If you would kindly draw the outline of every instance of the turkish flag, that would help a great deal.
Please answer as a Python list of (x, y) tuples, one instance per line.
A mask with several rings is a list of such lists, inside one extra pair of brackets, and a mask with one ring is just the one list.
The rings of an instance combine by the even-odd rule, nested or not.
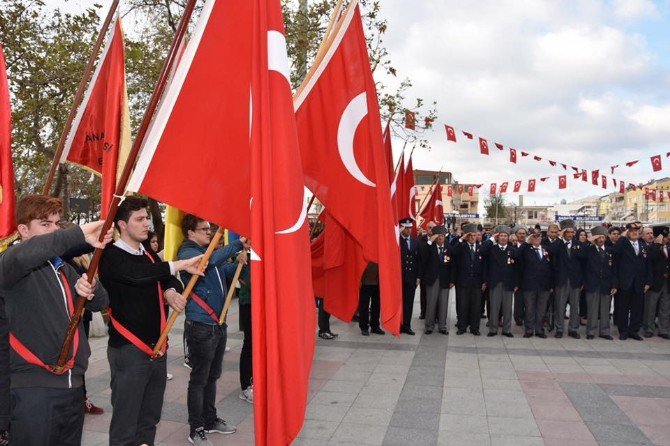
[(417, 213), (415, 197), (417, 193), (414, 181), (413, 162), (411, 156), (404, 171), (403, 176), (401, 200), (398, 201), (399, 207), (399, 218), (403, 218), (408, 216), (414, 220), (417, 218)]
[(405, 190), (404, 182), (405, 178), (404, 165), (404, 152), (402, 152), (396, 171), (392, 172), (393, 176), (391, 184), (391, 197), (394, 215), (394, 220), (397, 221), (401, 218), (404, 218), (407, 214), (404, 213), (405, 209), (405, 204), (407, 201), (407, 197), (402, 196)]
[(657, 156), (652, 156), (650, 159), (653, 171), (657, 172), (662, 170), (662, 166), (661, 155), (655, 155)]
[(487, 140), (480, 137), (479, 140), (480, 149), (480, 153), (485, 155), (489, 155), (489, 151), (488, 144)]
[(448, 185), (447, 188), (447, 194), (449, 197), (453, 197), (453, 187), (452, 185)]
[(610, 166), (612, 176), (614, 173), (615, 169), (619, 167), (618, 165), (612, 165), (614, 166)]
[(656, 201), (657, 197), (656, 196), (656, 190), (650, 190), (649, 194), (652, 200), (652, 201)]
[(458, 187), (458, 194), (460, 195), (464, 193), (464, 186), (461, 184), (459, 184)]
[(600, 170), (593, 170), (591, 173), (592, 180), (592, 184), (597, 186), (600, 178), (599, 171)]
[(409, 129), (414, 130), (416, 129), (416, 120), (415, 113), (409, 110), (405, 110), (405, 127)]
[(388, 171), (389, 173), (389, 182), (393, 181), (395, 175), (393, 159), (392, 144), (390, 130), (390, 120), (386, 126), (383, 133), (383, 140)]
[(508, 184), (508, 182), (503, 182), (500, 187), (500, 193), (502, 194), (507, 192)]
[(530, 179), (528, 183), (528, 192), (534, 192), (535, 190), (536, 180), (534, 179)]
[(533, 157), (535, 161), (539, 161), (538, 162), (542, 160), (542, 158), (538, 156), (535, 156)]
[(631, 167), (639, 162), (639, 160), (634, 160), (636, 161), (631, 161), (626, 163), (625, 165), (628, 167)]
[(60, 162), (71, 162), (101, 175), (101, 214), (104, 219), (116, 188), (116, 182), (122, 171), (131, 146), (131, 131), (126, 89), (125, 72), (124, 37), (118, 13), (110, 27), (111, 30), (97, 66), (73, 121), (66, 139)]
[(559, 189), (566, 189), (567, 183), (567, 177), (566, 175), (562, 175), (560, 176), (559, 177)]
[(447, 134), (447, 138), (448, 140), (453, 142), (457, 142), (455, 131), (453, 127), (448, 125), (445, 125), (446, 132)]
[(607, 187), (607, 179), (605, 175), (602, 175), (601, 178), (601, 184), (602, 188), (606, 189)]
[(529, 156), (529, 153), (525, 152), (522, 151), (521, 153), (522, 157), (526, 157)]
[(573, 177), (574, 179), (578, 179), (583, 175), (580, 173), (573, 173)]
[(511, 148), (510, 151), (510, 162), (513, 163), (517, 163), (517, 153), (516, 149)]
[(10, 241), (9, 236), (16, 232), (15, 211), (15, 198), (14, 175), (11, 147), (11, 110), (8, 81), (6, 72), (6, 68), (2, 45), (0, 43), (0, 251), (2, 251)]
[(567, 165), (562, 163), (561, 162), (561, 166), (562, 166), (564, 170), (567, 170)]
[(496, 195), (496, 187), (497, 187), (496, 183), (492, 183), (491, 185), (490, 183), (490, 195)]
[(469, 139), (473, 139), (473, 134), (465, 131), (462, 131), (462, 132), (464, 135), (465, 136)]
[(495, 145), (501, 152), (504, 148), (503, 145), (499, 143), (495, 143)]
[(522, 181), (518, 180), (516, 180), (514, 184), (514, 187), (513, 192), (518, 193), (520, 190), (522, 183)]
[(550, 161), (548, 161), (551, 166), (556, 166), (557, 163), (554, 161), (548, 160)]
[(471, 197), (473, 197), (474, 193), (474, 186), (470, 185), (469, 187), (468, 185), (468, 195)]
[(431, 190), (429, 198), (427, 200), (426, 204), (420, 214), (423, 219), (421, 226), (424, 230), (427, 229), (427, 224), (432, 221), (438, 225), (444, 225), (444, 214), (442, 196), (442, 190), (441, 185), (438, 180)]
[(382, 324), (394, 334), (398, 334), (402, 315), (399, 251), (396, 222), (391, 204), (387, 165), (383, 147), (378, 103), (359, 7), (354, 1), (347, 9), (332, 40), (333, 44), (312, 71), (308, 81), (298, 90), (294, 101), (303, 168), (307, 187), (314, 193), (329, 211), (330, 215), (339, 222), (360, 245), (367, 260), (379, 264)]
[(619, 184), (619, 193), (625, 193), (625, 183), (622, 181), (620, 181)]
[(582, 181), (587, 182), (588, 180), (587, 176), (587, 172), (586, 170), (582, 170), (581, 174), (582, 178)]

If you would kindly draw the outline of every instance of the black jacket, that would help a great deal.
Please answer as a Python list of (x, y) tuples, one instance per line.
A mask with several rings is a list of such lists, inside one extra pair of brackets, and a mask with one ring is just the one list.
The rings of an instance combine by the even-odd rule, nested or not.
[(471, 255), (471, 250), (467, 242), (459, 242), (453, 245), (453, 255), (456, 259), (456, 285), (459, 287), (481, 287), (484, 282), (484, 262), (481, 250), (481, 245), (476, 243), (475, 246), (475, 254)]
[(422, 276), (421, 265), (421, 258), (419, 242), (416, 238), (409, 237), (410, 243), (410, 247), (408, 248), (406, 240), (400, 235), (399, 241), (401, 257), (401, 267), (403, 283), (416, 283), (416, 280)]
[(652, 280), (650, 286), (652, 291), (657, 292), (661, 291), (664, 283), (668, 283), (670, 270), (670, 262), (663, 249), (662, 245), (653, 243), (655, 244), (649, 245), (649, 256), (650, 266), (652, 273)]
[(525, 244), (521, 249), (519, 255), (520, 267), (520, 287), (522, 291), (548, 291), (554, 287), (553, 269), (551, 263), (553, 260), (551, 255), (542, 245), (540, 248), (543, 253), (542, 261), (538, 258), (537, 252), (531, 244)]
[(584, 248), (585, 258), (585, 265), (584, 288), (587, 293), (594, 293), (609, 294), (612, 288), (618, 288), (616, 277), (614, 273), (614, 256), (612, 248), (604, 246), (605, 251), (604, 255), (601, 255), (594, 244)]
[(426, 244), (422, 256), (423, 265), (422, 270), (423, 274), (422, 283), (429, 286), (433, 285), (439, 279), (441, 288), (448, 288), (450, 283), (455, 283), (456, 277), (456, 270), (454, 266), (455, 259), (453, 253), (454, 248), (445, 242), (443, 249), (442, 255), (440, 255), (439, 248), (436, 243)]
[(613, 248), (614, 252), (614, 262), (616, 279), (620, 289), (627, 291), (632, 291), (639, 294), (643, 293), (645, 285), (651, 285), (652, 277), (649, 261), (649, 248), (643, 241), (639, 240), (639, 253), (636, 255), (633, 247), (627, 238), (623, 237), (618, 241)]
[[(10, 248), (0, 255), (0, 294), (4, 300), (10, 330), (16, 337), (21, 342), (45, 364), (51, 365), (56, 363), (70, 319), (70, 314), (66, 304), (65, 295), (59, 275), (63, 272), (69, 285), (74, 306), (79, 298), (74, 288), (79, 276), (72, 266), (56, 258), (71, 249), (85, 243), (84, 234), (78, 226), (69, 229), (34, 237)], [(62, 375), (55, 375), (25, 361), (14, 351), (10, 350), (11, 388), (31, 387), (72, 388), (81, 387), (84, 373), (87, 369), (90, 350), (82, 322), (78, 326), (79, 345), (73, 369)], [(95, 298), (86, 304), (86, 308), (93, 311), (100, 311), (108, 306), (107, 292), (98, 284), (94, 291)]]
[(572, 241), (570, 251), (568, 254), (567, 244), (562, 240), (558, 240), (553, 244), (559, 244), (554, 249), (554, 261), (552, 265), (554, 272), (555, 286), (560, 286), (564, 285), (569, 281), (572, 288), (577, 288), (583, 286), (583, 272), (585, 264), (585, 253), (587, 245), (575, 240)]
[(517, 269), (518, 263), (518, 250), (508, 243), (503, 251), (498, 244), (495, 244), (490, 240), (482, 244), (481, 251), (484, 257), (484, 278), (489, 289), (495, 288), (498, 284), (502, 282), (506, 291), (511, 291), (518, 286), (518, 273)]

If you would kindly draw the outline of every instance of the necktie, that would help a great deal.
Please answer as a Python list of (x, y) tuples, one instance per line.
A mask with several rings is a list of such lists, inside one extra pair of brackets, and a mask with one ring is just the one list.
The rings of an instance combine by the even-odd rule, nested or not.
[(535, 248), (537, 253), (538, 258), (541, 262), (542, 258), (542, 253), (540, 249), (539, 248)]
[(639, 247), (637, 242), (636, 241), (633, 245), (636, 256), (637, 255), (639, 254)]
[(668, 256), (667, 245), (663, 245), (663, 249), (664, 257), (667, 258)]
[(603, 257), (604, 259), (605, 254), (605, 250), (602, 248), (598, 248), (599, 255), (602, 261)]
[(405, 238), (405, 240), (407, 245), (408, 251), (410, 248), (410, 238), (409, 237)]
[(568, 257), (570, 257), (571, 253), (571, 243), (567, 243), (567, 245), (566, 245)]
[(470, 250), (471, 260), (475, 261), (474, 260), (475, 256), (475, 247), (474, 245), (470, 245)]

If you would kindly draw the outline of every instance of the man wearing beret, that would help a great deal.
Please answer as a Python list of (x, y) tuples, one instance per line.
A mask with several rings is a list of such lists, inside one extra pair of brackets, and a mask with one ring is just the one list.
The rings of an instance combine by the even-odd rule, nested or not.
[(613, 248), (605, 246), (607, 230), (600, 225), (591, 229), (590, 246), (586, 247), (584, 285), (587, 303), (587, 339), (594, 339), (596, 333), (602, 338), (613, 341), (610, 328), (610, 310), (612, 298), (617, 293), (617, 286), (613, 263)]
[[(524, 318), (524, 310), (525, 308), (521, 288), (514, 293), (514, 319), (517, 326), (522, 326)], [(514, 246), (517, 250), (517, 254), (520, 254), (522, 248), (526, 243), (526, 238), (528, 234), (528, 229), (524, 226), (519, 225), (515, 227), (516, 244), (515, 242)]]
[(509, 227), (501, 225), (494, 228), (492, 238), (483, 244), (481, 251), (484, 257), (484, 275), (486, 286), (490, 291), (489, 326), (489, 337), (497, 335), (499, 322), (498, 318), (502, 306), (503, 324), (503, 336), (514, 337), (511, 332), (512, 306), (513, 292), (518, 291), (517, 256), (517, 250), (509, 244)]
[(427, 242), (425, 250), (422, 254), (423, 265), (422, 270), (423, 274), (422, 283), (426, 288), (425, 334), (431, 334), (434, 329), (436, 317), (438, 322), (438, 329), (441, 334), (448, 335), (447, 321), (448, 317), (448, 301), (450, 289), (454, 287), (455, 275), (452, 258), (454, 248), (446, 244), (446, 228), (442, 226), (437, 226), (432, 229), (432, 234)]
[(652, 337), (655, 325), (658, 308), (658, 336), (668, 339), (668, 319), (670, 308), (670, 296), (668, 293), (668, 282), (670, 279), (670, 260), (668, 254), (668, 250), (667, 243), (670, 230), (667, 226), (657, 226), (653, 228), (644, 228), (652, 231), (649, 237), (653, 239), (649, 246), (649, 259), (652, 272), (652, 281), (651, 286), (644, 299), (644, 311), (643, 328), (645, 337)]
[(554, 323), (556, 331), (555, 338), (563, 338), (565, 323), (566, 304), (570, 304), (570, 317), (568, 327), (568, 335), (576, 339), (580, 338), (578, 331), (580, 323), (579, 310), (579, 303), (581, 290), (583, 283), (584, 254), (586, 246), (574, 239), (575, 231), (574, 221), (569, 218), (560, 222), (562, 237), (556, 242), (555, 259), (553, 263), (555, 282), (555, 293), (554, 308), (555, 312)]
[(550, 294), (553, 290), (553, 271), (551, 265), (552, 257), (542, 245), (542, 234), (534, 233), (528, 237), (529, 243), (524, 246), (519, 256), (521, 276), (520, 286), (523, 294), (525, 307), (524, 332), (524, 338), (529, 338), (535, 335), (541, 338), (546, 338), (543, 322), (547, 309)]
[(464, 334), (469, 325), (471, 334), (480, 336), (481, 299), (482, 293), (485, 288), (483, 276), (483, 258), (480, 251), (481, 246), (476, 242), (477, 225), (473, 224), (463, 225), (463, 235), (458, 243), (454, 244), (454, 255), (457, 260), (457, 278), (456, 282), (457, 290), (458, 335)]
[(415, 333), (411, 328), (411, 323), (416, 287), (420, 284), (421, 270), (421, 261), (419, 243), (416, 238), (411, 237), (411, 230), (413, 226), (413, 222), (411, 218), (407, 217), (400, 220), (399, 224), (401, 231), (399, 241), (401, 256), (402, 282), (403, 292), (403, 317), (400, 332), (409, 335), (414, 335)]

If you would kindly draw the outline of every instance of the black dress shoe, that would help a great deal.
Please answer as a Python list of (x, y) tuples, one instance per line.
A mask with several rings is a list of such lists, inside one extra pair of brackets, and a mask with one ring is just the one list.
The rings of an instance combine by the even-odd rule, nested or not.
[(463, 330), (459, 329), (458, 331), (457, 329), (457, 335), (462, 335), (467, 331)]
[(487, 335), (487, 337), (493, 337), (497, 335), (497, 333), (495, 332), (489, 332)]
[(533, 337), (533, 334), (531, 333), (524, 333), (523, 338), (529, 338)]
[(412, 328), (404, 328), (406, 329), (401, 329), (401, 333), (403, 333), (409, 335), (415, 335), (415, 332), (410, 329)]
[(421, 320), (424, 320), (425, 318), (425, 314), (424, 316), (423, 314), (419, 316), (420, 321)]
[(426, 335), (429, 335), (433, 333), (433, 330), (426, 329), (424, 332)]
[(507, 333), (503, 333), (503, 335), (509, 338), (513, 338), (515, 336), (510, 332), (505, 332)]
[(629, 337), (638, 341), (643, 341), (643, 338), (638, 334), (631, 334), (633, 335), (629, 335)]
[(587, 335), (587, 340), (591, 340), (594, 339), (594, 335)]
[(444, 335), (448, 335), (449, 333), (446, 329), (443, 329), (439, 330), (439, 334), (440, 333)]
[(361, 335), (365, 336), (369, 336), (369, 331), (367, 330), (361, 330)]
[(657, 335), (663, 339), (670, 340), (670, 334), (665, 334), (666, 333), (662, 334)]
[(547, 337), (547, 335), (543, 333), (539, 334), (536, 334), (536, 336), (542, 338), (542, 339), (546, 339)]
[(608, 340), (613, 340), (613, 337), (610, 335), (601, 335), (598, 337)]
[(559, 339), (563, 337), (563, 333), (562, 332), (558, 332), (556, 333), (555, 333), (554, 337), (556, 338), (560, 338)]
[(481, 334), (479, 330), (478, 330), (471, 331), (471, 335), (472, 334), (475, 336), (480, 336)]
[(581, 338), (580, 334), (575, 331), (571, 331), (573, 332), (569, 332), (569, 336), (575, 339), (579, 339)]
[(646, 338), (650, 338), (653, 337), (653, 332), (649, 331), (647, 331), (644, 333), (644, 337)]
[(380, 328), (376, 327), (378, 328), (372, 328), (370, 331), (371, 333), (379, 335), (385, 335), (385, 331), (384, 331)]
[(515, 324), (518, 326), (522, 326), (523, 324), (524, 323), (520, 320), (515, 320)]
[(622, 334), (620, 334), (619, 337), (620, 340), (626, 340), (628, 339), (628, 335)]

